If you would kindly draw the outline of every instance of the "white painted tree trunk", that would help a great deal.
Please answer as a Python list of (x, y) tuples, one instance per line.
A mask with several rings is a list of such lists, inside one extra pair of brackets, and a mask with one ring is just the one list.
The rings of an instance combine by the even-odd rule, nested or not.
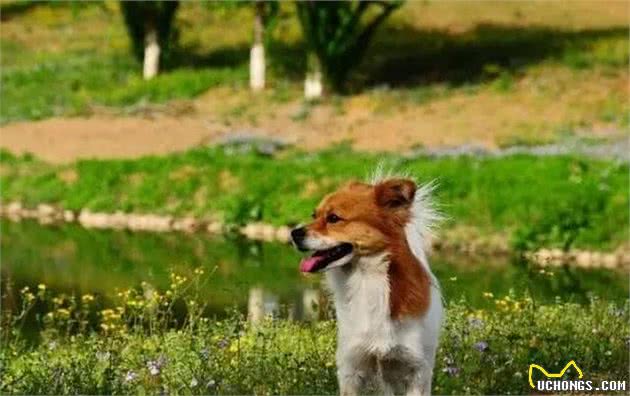
[(255, 43), (252, 47), (250, 53), (250, 88), (254, 91), (262, 91), (265, 87), (265, 70), (266, 66), (265, 61), (265, 54), (264, 45), (261, 43)]
[(156, 76), (159, 72), (159, 68), (160, 48), (158, 40), (157, 31), (153, 28), (149, 29), (145, 36), (144, 64), (143, 67), (143, 76), (145, 80), (149, 80)]
[(265, 61), (264, 34), (264, 4), (259, 0), (255, 5), (254, 34), (254, 43), (250, 52), (250, 88), (254, 91), (260, 91), (264, 89), (265, 85), (265, 70), (266, 66)]
[(321, 70), (321, 66), (315, 54), (309, 54), (308, 64), (307, 71), (304, 84), (304, 93), (305, 99), (310, 100), (321, 98), (323, 94), (323, 78)]

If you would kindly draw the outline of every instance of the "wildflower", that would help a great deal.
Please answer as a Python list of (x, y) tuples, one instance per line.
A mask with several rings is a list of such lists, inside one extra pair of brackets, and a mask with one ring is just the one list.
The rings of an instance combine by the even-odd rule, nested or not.
[(229, 345), (229, 341), (227, 339), (223, 338), (218, 342), (218, 346), (220, 349), (224, 349)]
[(86, 294), (82, 296), (82, 302), (86, 304), (93, 301), (94, 300), (94, 296), (90, 294)]
[(160, 374), (161, 370), (166, 363), (166, 361), (165, 357), (161, 355), (158, 359), (149, 361), (147, 363), (147, 367), (151, 375), (156, 376)]
[(42, 291), (46, 290), (46, 285), (44, 284), (39, 284), (38, 287), (38, 289)]
[(453, 277), (449, 278), (450, 280), (451, 281), (457, 281), (457, 277)]
[(206, 387), (210, 389), (214, 388), (216, 384), (215, 380), (212, 379), (207, 382)]
[(619, 317), (623, 316), (624, 312), (624, 310), (623, 309), (611, 306), (608, 311), (611, 316)]
[(483, 341), (479, 341), (473, 345), (473, 348), (480, 352), (484, 352), (489, 349), (487, 348), (489, 347), (487, 342)]
[(19, 291), (23, 294), (24, 294), (30, 291), (30, 288), (27, 286), (26, 286)]
[(151, 361), (147, 363), (147, 366), (151, 375), (156, 376), (160, 374), (160, 368), (152, 361)]
[(97, 351), (95, 357), (96, 355), (97, 360), (104, 362), (108, 361), (110, 357), (111, 356), (109, 352)]
[(190, 383), (190, 387), (193, 388), (197, 386), (198, 384), (198, 383), (197, 379), (193, 377)]
[(138, 375), (134, 371), (130, 370), (126, 373), (124, 380), (124, 382), (129, 383), (133, 382), (137, 379)]
[(484, 291), (483, 296), (487, 298), (492, 298), (494, 297), (493, 293), (489, 292), (485, 292)]
[(450, 376), (458, 376), (460, 370), (458, 367), (452, 366), (448, 366), (443, 369), (443, 372), (447, 373)]
[(34, 293), (26, 292), (24, 294), (24, 298), (28, 303), (32, 302), (35, 298), (36, 297), (32, 294)]
[(484, 321), (481, 319), (474, 317), (470, 317), (469, 319), (468, 317), (468, 322), (471, 327), (475, 329), (479, 329), (483, 327), (484, 325)]
[(49, 350), (53, 350), (56, 349), (57, 345), (57, 342), (53, 341), (51, 341), (48, 345)]
[(70, 317), (70, 312), (69, 310), (64, 308), (59, 308), (61, 309), (57, 309), (58, 316), (63, 319), (66, 319)]

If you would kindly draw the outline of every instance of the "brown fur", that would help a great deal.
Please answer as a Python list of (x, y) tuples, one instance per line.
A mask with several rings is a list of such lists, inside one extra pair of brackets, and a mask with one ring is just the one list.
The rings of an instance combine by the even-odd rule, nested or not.
[[(353, 243), (356, 255), (367, 255), (388, 251), (390, 259), (388, 270), (390, 286), (390, 309), (392, 318), (399, 319), (410, 316), (416, 317), (421, 315), (428, 309), (430, 301), (430, 277), (410, 250), (405, 235), (404, 228), (408, 221), (416, 187), (413, 181), (405, 179), (390, 179), (374, 186), (362, 183), (352, 182), (342, 187), (337, 191), (325, 197), (316, 210), (314, 221), (307, 227), (307, 231), (339, 241)], [(335, 223), (326, 222), (327, 217), (333, 213), (342, 219)]]

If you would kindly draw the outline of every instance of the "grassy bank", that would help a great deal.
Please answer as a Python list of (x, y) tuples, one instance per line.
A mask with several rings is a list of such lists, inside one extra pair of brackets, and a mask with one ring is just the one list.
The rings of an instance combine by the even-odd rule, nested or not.
[[(218, 321), (204, 317), (200, 299), (195, 299), (195, 290), (202, 286), (199, 270), (191, 281), (172, 274), (172, 286), (163, 294), (142, 287), (120, 291), (117, 306), (105, 310), (93, 295), (74, 296), (52, 295), (43, 284), (36, 290), (22, 290), (23, 310), (3, 316), (2, 345), (0, 352), (0, 392), (11, 394), (153, 394), (161, 392), (191, 394), (336, 394), (334, 350), (336, 342), (334, 321), (299, 324), (280, 320), (251, 325), (235, 314), (230, 319)], [(562, 303), (543, 307), (528, 297), (508, 296), (494, 301), (498, 309), (490, 311), (469, 309), (465, 302), (450, 302), (437, 360), (433, 391), (439, 394), (529, 394), (528, 369), (530, 363), (536, 363), (555, 373), (573, 358), (584, 372), (585, 380), (628, 380), (628, 305), (618, 306), (594, 299), (586, 305)], [(46, 307), (48, 312), (39, 317), (43, 329), (34, 342), (23, 340), (19, 332), (23, 315), (37, 305)]]
[(612, 249), (627, 239), (628, 217), (628, 164), (567, 157), (547, 157), (517, 156), (481, 159), (470, 157), (432, 159), (421, 157), (404, 159), (398, 156), (357, 153), (343, 147), (312, 153), (288, 150), (269, 157), (250, 145), (196, 149), (163, 157), (149, 157), (133, 160), (84, 160), (68, 165), (50, 165), (27, 156), (17, 157), (5, 152), (0, 160), (3, 201), (19, 200), (31, 206), (41, 203), (53, 203), (72, 210), (121, 211), (185, 215), (220, 219), (233, 225), (261, 221), (278, 225), (299, 223), (308, 220), (310, 213), (321, 197), (341, 183), (352, 178), (365, 178), (380, 160), (408, 171), (422, 181), (438, 180), (436, 197), (448, 219), (443, 227), (472, 228), (482, 235), (501, 234), (512, 241), (514, 248), (531, 250), (541, 247)]

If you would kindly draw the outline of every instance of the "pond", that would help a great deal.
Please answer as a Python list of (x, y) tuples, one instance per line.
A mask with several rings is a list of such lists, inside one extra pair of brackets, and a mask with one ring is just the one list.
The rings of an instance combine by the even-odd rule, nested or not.
[[(27, 285), (34, 290), (42, 282), (54, 292), (70, 294), (93, 294), (99, 296), (105, 306), (113, 304), (118, 290), (139, 286), (143, 281), (157, 289), (168, 289), (170, 282), (170, 272), (191, 275), (199, 266), (205, 269), (202, 297), (208, 304), (208, 313), (219, 317), (235, 307), (242, 312), (255, 316), (273, 313), (297, 319), (309, 319), (323, 316), (321, 310), (316, 310), (316, 304), (324, 295), (320, 275), (303, 275), (298, 270), (300, 255), (289, 245), (278, 243), (265, 243), (201, 234), (180, 234), (134, 233), (127, 231), (102, 231), (88, 230), (76, 225), (43, 226), (30, 221), (15, 223), (3, 220), (1, 224), (2, 309), (14, 309), (20, 306), (19, 290)], [(474, 308), (494, 309), (494, 302), (483, 295), (491, 292), (496, 298), (513, 292), (517, 295), (527, 294), (541, 303), (551, 303), (558, 297), (566, 301), (586, 302), (591, 295), (617, 302), (624, 301), (628, 295), (627, 273), (604, 270), (588, 270), (564, 267), (544, 270), (510, 258), (474, 257), (466, 255), (451, 255), (437, 252), (430, 257), (431, 265), (442, 285), (446, 301), (464, 299)]]

